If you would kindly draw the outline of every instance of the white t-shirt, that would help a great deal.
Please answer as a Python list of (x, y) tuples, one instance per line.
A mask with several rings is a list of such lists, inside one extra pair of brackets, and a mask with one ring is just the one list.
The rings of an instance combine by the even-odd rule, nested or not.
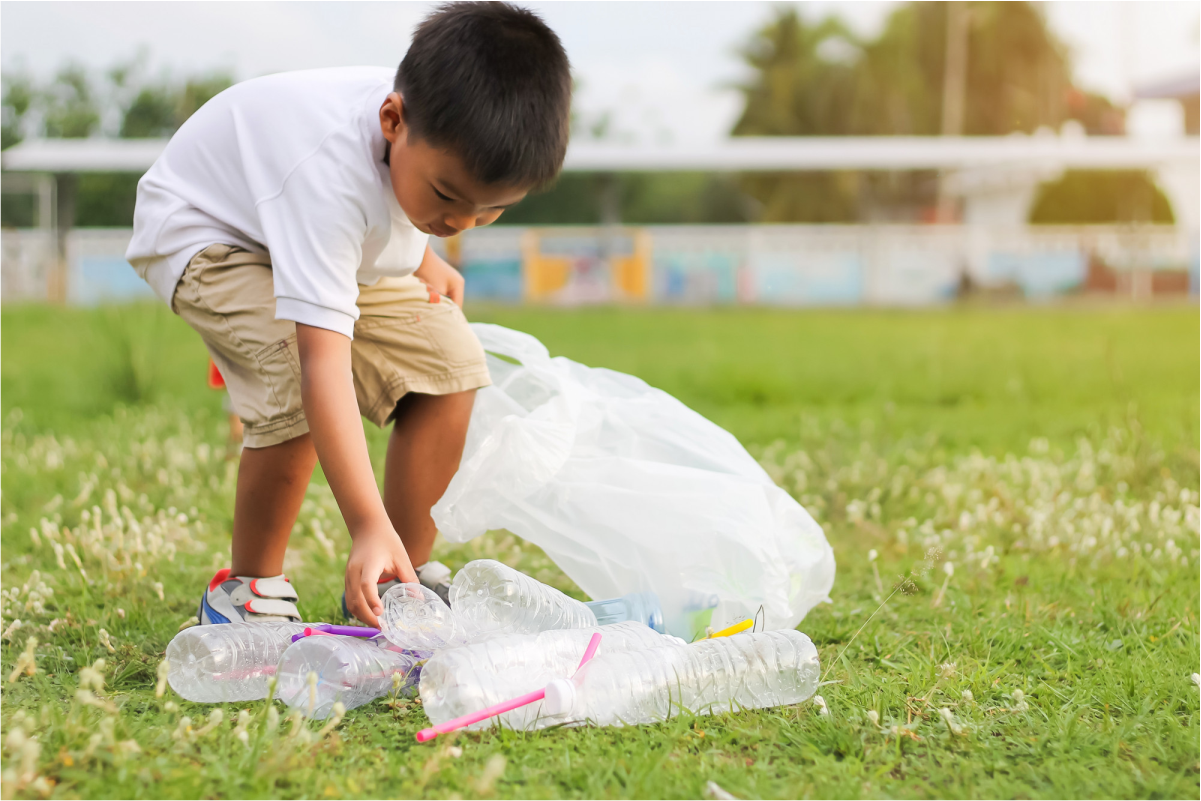
[(210, 100), (182, 126), (138, 185), (133, 237), (125, 258), (168, 304), (191, 257), (210, 245), (222, 243), (271, 254), (277, 317), (352, 335), (359, 284), (374, 284), (380, 277), (409, 275), (420, 265), (429, 240), (405, 216), (393, 194), (388, 166), (382, 162), (386, 143), (380, 129), (379, 108), (392, 90), (393, 72), (386, 68), (354, 67), (282, 73), (239, 83)]

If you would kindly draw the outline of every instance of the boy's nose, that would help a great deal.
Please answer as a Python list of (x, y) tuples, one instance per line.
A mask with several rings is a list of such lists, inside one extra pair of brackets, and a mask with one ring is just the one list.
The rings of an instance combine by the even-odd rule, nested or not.
[(464, 216), (462, 217), (450, 217), (444, 218), (444, 226), (453, 230), (456, 234), (476, 227), (476, 218), (473, 216)]

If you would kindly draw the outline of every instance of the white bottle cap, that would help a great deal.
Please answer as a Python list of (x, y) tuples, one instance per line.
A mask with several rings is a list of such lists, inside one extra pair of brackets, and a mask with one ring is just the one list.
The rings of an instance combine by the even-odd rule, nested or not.
[(554, 679), (545, 687), (545, 699), (541, 710), (543, 714), (550, 716), (558, 716), (566, 714), (572, 709), (575, 701), (575, 686), (571, 681), (564, 679)]

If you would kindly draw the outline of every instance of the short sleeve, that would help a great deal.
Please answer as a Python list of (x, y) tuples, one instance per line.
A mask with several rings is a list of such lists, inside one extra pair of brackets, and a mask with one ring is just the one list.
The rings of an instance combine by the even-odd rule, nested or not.
[(335, 331), (353, 339), (353, 327), (359, 313), (356, 303), (358, 295), (357, 272), (361, 262), (368, 221), (361, 194), (346, 169), (339, 170), (321, 153), (300, 165), (289, 175), (279, 194), (258, 203), (258, 213), (272, 264), (277, 318)]

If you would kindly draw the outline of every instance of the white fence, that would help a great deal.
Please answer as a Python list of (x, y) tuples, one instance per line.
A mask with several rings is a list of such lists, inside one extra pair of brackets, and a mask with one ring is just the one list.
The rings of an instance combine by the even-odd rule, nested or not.
[[(786, 306), (927, 305), (950, 301), (966, 286), (1003, 291), (1035, 299), (1088, 290), (1147, 295), (1160, 285), (1197, 293), (1198, 245), (1172, 226), (1026, 227), (1004, 230), (965, 226), (839, 225), (732, 225), (728, 226), (650, 226), (635, 228), (539, 228), (493, 227), (469, 232), (450, 247), (450, 255), (465, 273), (471, 297), (514, 302), (533, 299), (553, 303), (611, 302), (618, 300), (694, 305), (743, 303)], [(153, 297), (122, 257), (132, 233), (127, 229), (77, 229), (68, 235), (66, 268), (58, 271), (54, 246), (45, 230), (3, 230), (0, 293), (4, 301), (60, 299), (83, 305)], [(540, 272), (549, 264), (556, 272), (550, 279)], [(438, 240), (434, 246), (446, 255), (446, 243)]]

